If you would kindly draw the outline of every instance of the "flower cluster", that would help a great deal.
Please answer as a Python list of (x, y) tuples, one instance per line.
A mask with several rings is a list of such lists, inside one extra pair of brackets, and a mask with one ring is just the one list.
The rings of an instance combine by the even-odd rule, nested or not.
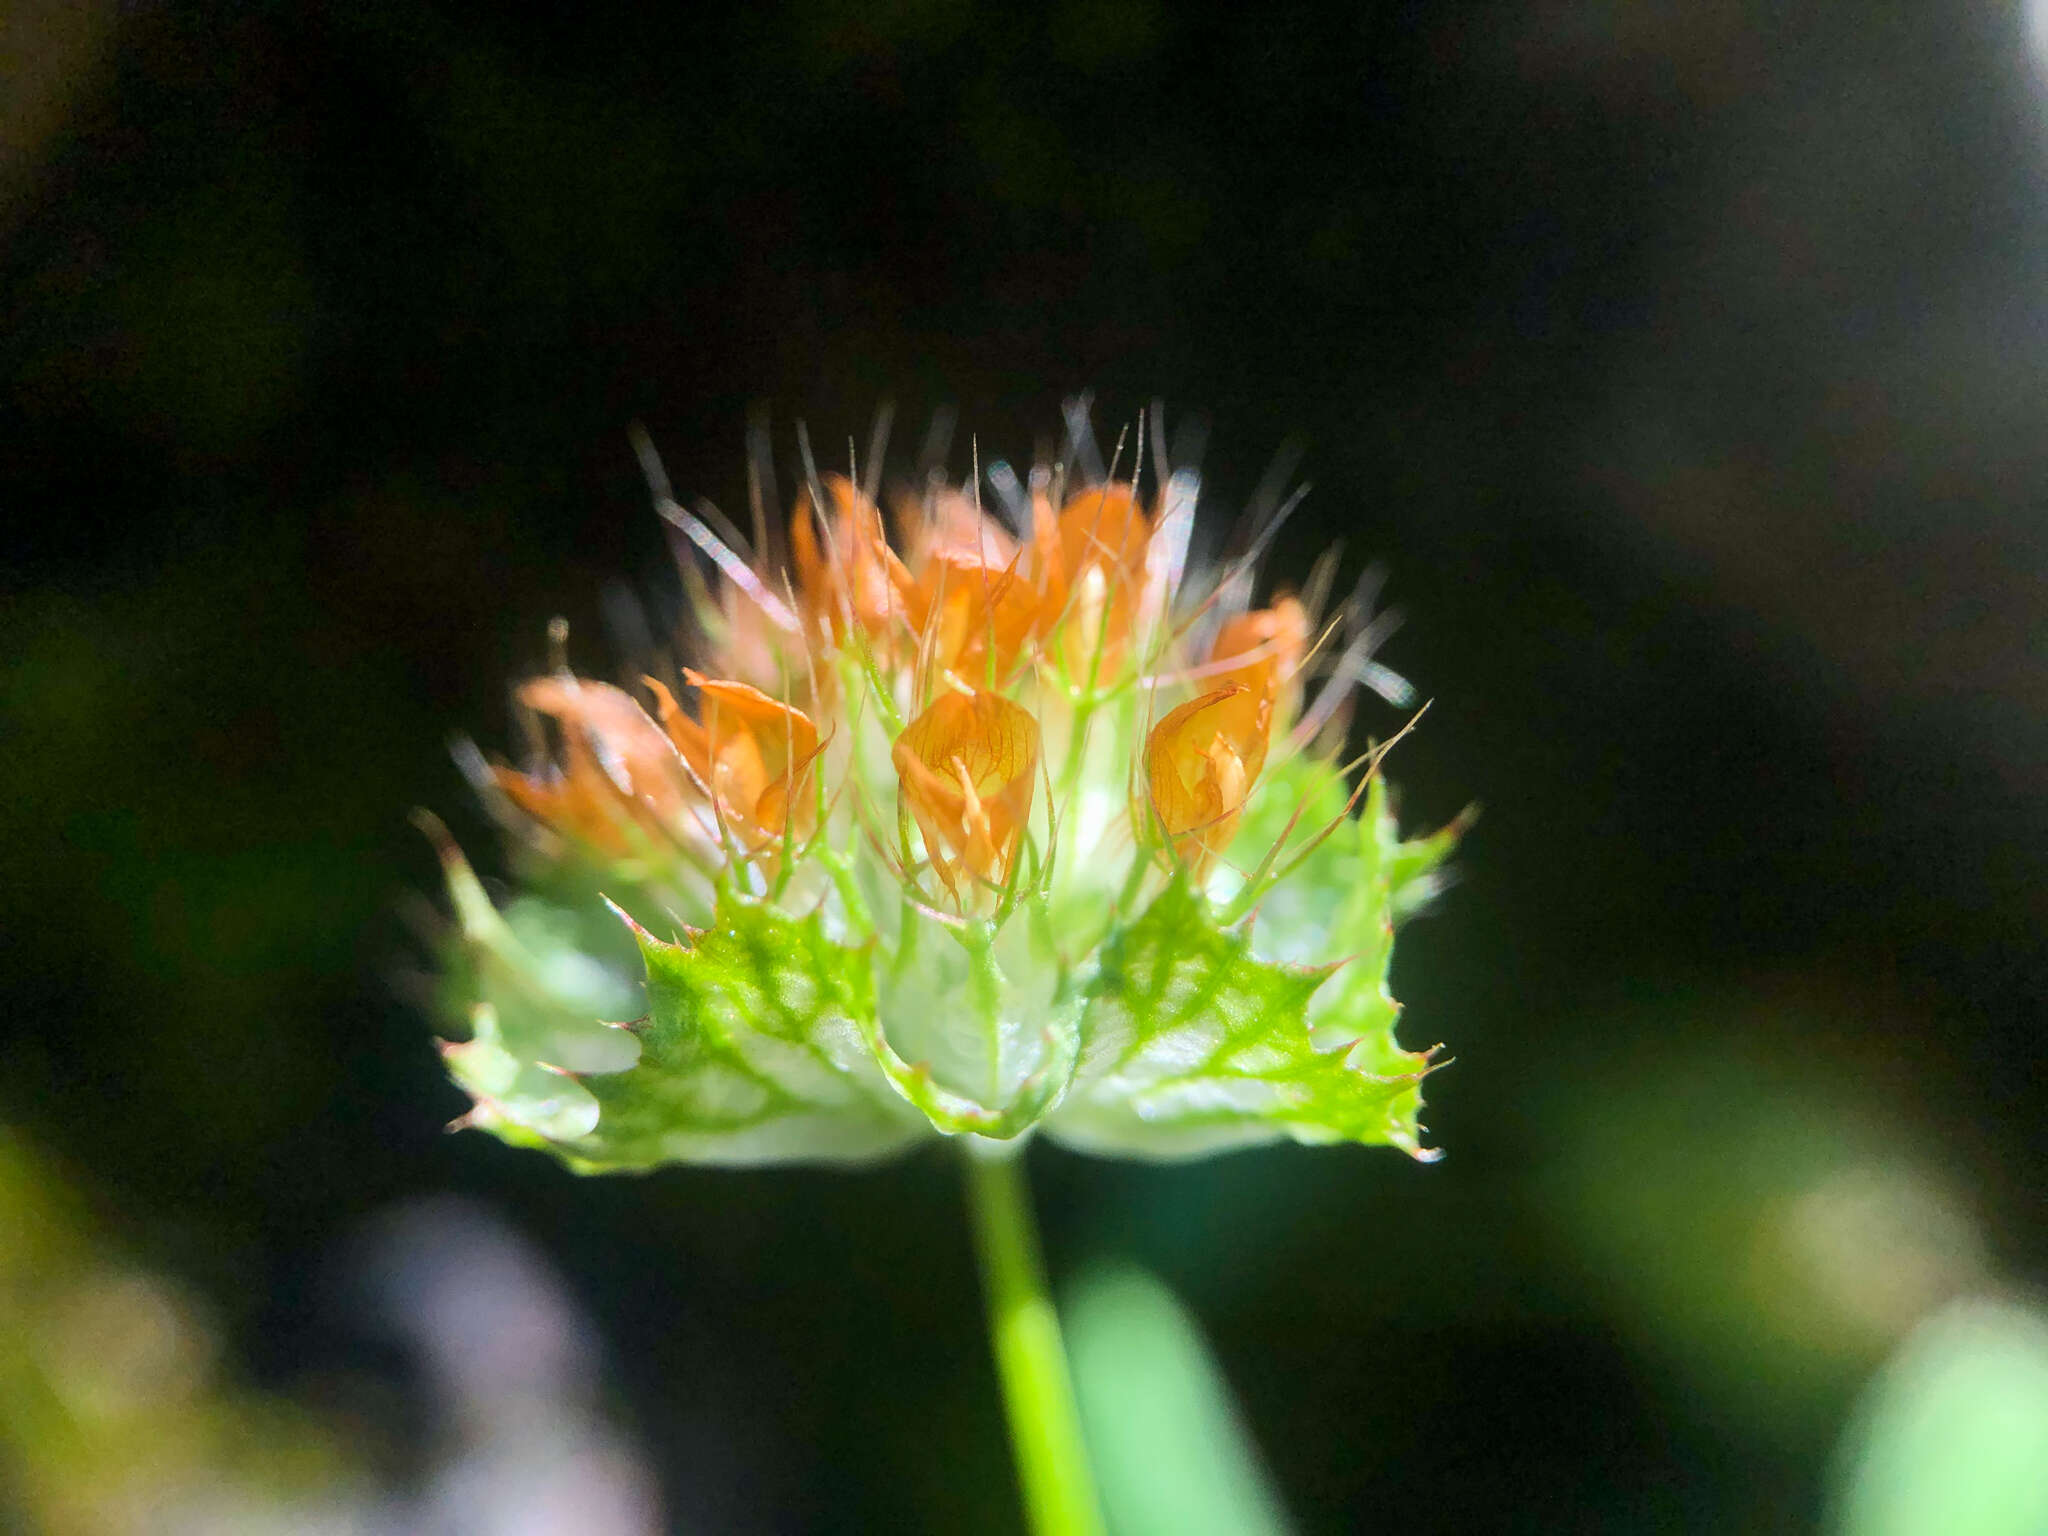
[(1007, 517), (982, 506), (979, 480), (879, 503), (850, 477), (811, 478), (789, 524), (751, 550), (714, 512), (661, 503), (688, 548), (700, 665), (622, 688), (557, 669), (517, 689), (535, 747), (523, 768), (464, 758), (523, 853), (524, 891), (500, 911), (436, 826), (461, 930), (445, 988), (468, 1037), (443, 1047), (451, 1072), (475, 1101), (466, 1121), (585, 1169), (877, 1157), (937, 1134), (1013, 1143), (1035, 1128), (1074, 1148), (1169, 1158), (1271, 1139), (1389, 1143), (1423, 1157), (1416, 1118), (1429, 1057), (1396, 1046), (1386, 978), (1395, 921), (1427, 897), (1459, 828), (1408, 842), (1396, 835), (1374, 752), (1348, 766), (1335, 760), (1361, 681), (1398, 693), (1377, 663), (1366, 593), (1330, 606), (1327, 561), (1304, 591), (1252, 607), (1253, 561), (1272, 527), (1251, 529), (1252, 556), (1202, 572), (1188, 569), (1197, 484), (1188, 470), (1138, 481), (1040, 468), (1024, 484), (1002, 467), (986, 479)]

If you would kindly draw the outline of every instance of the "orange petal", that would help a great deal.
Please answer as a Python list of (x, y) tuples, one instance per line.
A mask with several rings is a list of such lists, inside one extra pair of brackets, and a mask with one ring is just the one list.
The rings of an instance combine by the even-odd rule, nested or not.
[(931, 655), (938, 669), (955, 671), (967, 679), (979, 679), (992, 657), (996, 681), (1007, 679), (1038, 621), (1038, 596), (1014, 563), (1006, 567), (993, 566), (963, 551), (942, 552), (928, 561), (918, 581), (905, 592), (905, 611), (922, 639), (930, 634)]
[(842, 636), (848, 618), (875, 636), (881, 634), (900, 607), (890, 569), (895, 557), (889, 549), (878, 509), (845, 476), (826, 476), (823, 487), (832, 503), (829, 538), (821, 544), (815, 525), (818, 515), (807, 492), (801, 498), (791, 526), (792, 558), (802, 606), (815, 632)]
[(1123, 653), (1143, 588), (1145, 554), (1152, 529), (1131, 485), (1112, 481), (1077, 493), (1060, 509), (1053, 536), (1038, 539), (1041, 631), (1058, 630), (1056, 649), (1071, 676), (1106, 675)]
[(490, 769), (498, 787), (523, 813), (554, 831), (620, 857), (630, 852), (629, 839), (621, 820), (619, 798), (606, 786), (576, 775), (528, 775), (498, 763)]
[(1151, 804), (1178, 857), (1198, 878), (1229, 842), (1265, 755), (1266, 734), (1255, 713), (1247, 717), (1240, 706), (1251, 694), (1242, 683), (1233, 683), (1178, 706), (1153, 726), (1146, 746), (1146, 775)]
[(685, 679), (700, 691), (700, 720), (689, 719), (663, 684), (647, 678), (669, 738), (699, 784), (711, 794), (724, 827), (750, 852), (766, 851), (783, 840), (794, 807), (799, 834), (809, 825), (810, 796), (806, 793), (812, 765), (821, 748), (817, 727), (807, 715), (745, 683), (709, 678), (685, 668)]
[(1040, 748), (1039, 724), (1028, 711), (995, 693), (946, 691), (904, 729), (891, 750), (903, 797), (920, 828), (934, 870), (949, 888), (957, 891), (961, 877), (998, 887), (1007, 881), (1030, 809)]
[(1292, 715), (1298, 690), (1296, 679), (1308, 641), (1307, 612), (1296, 599), (1283, 595), (1271, 609), (1249, 611), (1228, 621), (1219, 633), (1211, 654), (1212, 663), (1235, 661), (1242, 663), (1216, 674), (1218, 687), (1239, 686), (1244, 691), (1222, 707), (1214, 723), (1245, 762), (1248, 779), (1255, 779), (1262, 768), (1277, 721)]
[(1296, 598), (1284, 594), (1268, 609), (1248, 611), (1229, 620), (1221, 627), (1211, 653), (1211, 662), (1241, 660), (1241, 664), (1222, 674), (1225, 679), (1244, 682), (1250, 690), (1278, 703), (1292, 698), (1296, 680), (1310, 637), (1307, 611)]
[(1104, 567), (1111, 575), (1141, 575), (1151, 526), (1132, 486), (1121, 481), (1088, 488), (1070, 498), (1059, 513), (1058, 528), (1063, 568), (1070, 583), (1089, 565)]
[(978, 507), (972, 498), (957, 488), (942, 487), (922, 499), (905, 496), (895, 503), (896, 526), (906, 532), (906, 547), (912, 564), (921, 567), (933, 557), (965, 556), (999, 568), (1009, 565), (1017, 552), (1017, 541), (999, 521)]
[(687, 805), (687, 782), (671, 742), (628, 694), (604, 683), (550, 675), (528, 681), (517, 692), (522, 705), (560, 722), (562, 737), (562, 760), (552, 775), (527, 775), (502, 766), (492, 770), (500, 787), (522, 810), (553, 828), (614, 853), (628, 852), (627, 821), (659, 826), (680, 819)]

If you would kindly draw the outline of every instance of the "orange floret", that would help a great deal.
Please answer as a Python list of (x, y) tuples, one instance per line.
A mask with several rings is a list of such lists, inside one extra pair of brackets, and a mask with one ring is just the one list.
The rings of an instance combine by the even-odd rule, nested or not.
[(630, 852), (632, 825), (658, 831), (674, 827), (686, 813), (689, 785), (674, 746), (630, 696), (611, 685), (564, 676), (549, 676), (527, 680), (517, 692), (523, 706), (557, 721), (561, 729), (561, 760), (550, 773), (529, 775), (499, 764), (491, 769), (497, 785), (520, 810), (550, 828), (615, 855)]
[(1112, 481), (1075, 494), (1054, 518), (1041, 523), (1034, 551), (1041, 608), (1040, 625), (1045, 633), (1058, 628), (1057, 651), (1069, 674), (1078, 679), (1111, 676), (1129, 636), (1144, 585), (1146, 552), (1152, 525), (1130, 485)]
[(955, 487), (940, 487), (928, 493), (922, 500), (904, 495), (894, 503), (897, 526), (904, 534), (906, 552), (912, 566), (922, 570), (923, 563), (936, 556), (969, 556), (999, 568), (1010, 565), (1018, 549), (1017, 541), (1001, 523), (981, 509), (971, 497)]
[(1244, 804), (1265, 763), (1275, 726), (1293, 711), (1298, 694), (1296, 679), (1309, 639), (1307, 612), (1297, 599), (1282, 596), (1270, 609), (1247, 612), (1225, 622), (1211, 651), (1211, 665), (1219, 687), (1171, 711), (1153, 729), (1146, 748), (1147, 781), (1153, 807), (1180, 860), (1199, 878), (1230, 841)]
[(667, 688), (651, 678), (645, 681), (655, 694), (663, 726), (698, 787), (710, 797), (718, 824), (749, 855), (774, 851), (790, 831), (805, 836), (814, 820), (808, 791), (812, 764), (822, 748), (817, 727), (808, 715), (744, 683), (707, 678), (686, 668), (684, 678), (699, 691), (701, 720), (693, 720), (681, 710)]
[(1040, 607), (1038, 594), (1014, 563), (1006, 567), (992, 565), (963, 550), (946, 550), (931, 556), (915, 581), (906, 581), (902, 593), (906, 615), (937, 669), (954, 671), (963, 681), (999, 684), (1007, 680), (1037, 625)]
[(1039, 724), (1029, 712), (999, 695), (987, 692), (946, 690), (904, 730), (891, 750), (903, 798), (921, 831), (932, 867), (950, 891), (958, 893), (962, 878), (992, 887), (1007, 882), (1032, 803), (1040, 748)]
[(1145, 768), (1151, 807), (1180, 860), (1198, 879), (1228, 844), (1266, 753), (1268, 733), (1259, 723), (1256, 710), (1249, 713), (1242, 707), (1251, 690), (1235, 682), (1176, 707), (1154, 726), (1146, 743)]
[(800, 601), (814, 634), (844, 640), (849, 619), (872, 636), (881, 636), (900, 609), (891, 570), (897, 559), (889, 549), (879, 509), (844, 476), (826, 476), (823, 487), (833, 506), (822, 545), (817, 524), (819, 516), (807, 491), (800, 499), (791, 527), (791, 552)]
[(1216, 720), (1217, 729), (1231, 739), (1258, 743), (1255, 759), (1248, 758), (1248, 779), (1257, 779), (1273, 730), (1293, 716), (1299, 698), (1298, 674), (1309, 639), (1308, 613), (1297, 599), (1284, 595), (1269, 609), (1250, 611), (1227, 621), (1219, 633), (1211, 652), (1211, 665), (1234, 661), (1239, 663), (1214, 675), (1217, 687), (1238, 683), (1245, 692), (1224, 706), (1225, 716)]

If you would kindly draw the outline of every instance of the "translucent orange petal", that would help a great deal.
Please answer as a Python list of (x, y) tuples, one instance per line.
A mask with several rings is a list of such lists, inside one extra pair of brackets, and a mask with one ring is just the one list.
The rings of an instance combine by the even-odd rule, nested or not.
[(663, 684), (647, 679), (671, 742), (700, 785), (712, 795), (720, 821), (745, 849), (753, 853), (771, 849), (783, 840), (794, 808), (799, 836), (809, 829), (812, 807), (807, 791), (812, 765), (821, 748), (817, 728), (809, 716), (747, 684), (707, 677), (685, 668), (685, 679), (699, 690), (699, 720), (686, 715)]
[(550, 829), (618, 857), (630, 853), (630, 842), (622, 816), (624, 808), (614, 790), (583, 775), (528, 775), (501, 764), (494, 764), (490, 771), (499, 789), (525, 814)]
[(1243, 682), (1252, 691), (1278, 701), (1290, 697), (1310, 638), (1308, 614), (1298, 599), (1284, 594), (1268, 609), (1254, 610), (1235, 616), (1221, 627), (1211, 653), (1212, 663), (1242, 658), (1244, 664), (1223, 674), (1226, 679)]
[(906, 531), (906, 547), (911, 564), (921, 570), (926, 562), (935, 557), (964, 556), (1001, 568), (1010, 564), (1017, 552), (1017, 541), (1002, 524), (978, 507), (970, 496), (956, 488), (943, 487), (921, 500), (905, 497), (894, 503), (898, 529)]
[(1062, 563), (1070, 581), (1090, 564), (1103, 567), (1112, 574), (1142, 576), (1146, 546), (1150, 536), (1150, 523), (1131, 485), (1121, 482), (1110, 482), (1084, 490), (1070, 498), (1059, 513), (1058, 526)]
[(941, 693), (898, 737), (891, 751), (904, 800), (920, 827), (933, 868), (949, 889), (957, 890), (962, 877), (994, 886), (1007, 881), (1033, 798), (1040, 747), (1039, 724), (1029, 712), (996, 693), (947, 691)]
[(1247, 717), (1240, 706), (1250, 693), (1242, 683), (1232, 683), (1178, 706), (1155, 724), (1147, 740), (1145, 766), (1150, 803), (1180, 860), (1199, 876), (1229, 842), (1265, 755), (1266, 734), (1254, 716)]
[(492, 771), (499, 786), (520, 809), (558, 831), (616, 854), (629, 851), (628, 827), (635, 821), (651, 828), (675, 824), (688, 804), (688, 783), (670, 740), (629, 695), (607, 684), (566, 677), (550, 676), (529, 680), (517, 691), (521, 704), (560, 723), (561, 759), (551, 774), (529, 775), (499, 765)]
[(829, 537), (821, 542), (809, 493), (802, 494), (791, 527), (791, 550), (800, 603), (814, 633), (843, 637), (848, 617), (872, 635), (882, 634), (899, 607), (890, 568), (894, 557), (888, 548), (879, 509), (844, 476), (826, 476), (823, 487), (832, 505)]
[(1035, 574), (1040, 595), (1040, 630), (1050, 635), (1057, 631), (1054, 649), (1072, 677), (1106, 676), (1123, 655), (1143, 589), (1145, 555), (1151, 532), (1150, 522), (1130, 484), (1114, 481), (1078, 492), (1061, 508), (1050, 529), (1035, 539)]
[(996, 567), (962, 550), (935, 554), (905, 592), (905, 612), (921, 638), (932, 627), (931, 652), (937, 667), (956, 671), (964, 680), (983, 681), (992, 657), (995, 680), (1007, 680), (1038, 622), (1039, 598), (1016, 564)]
[(1223, 626), (1211, 651), (1212, 664), (1241, 658), (1243, 664), (1215, 675), (1218, 687), (1238, 686), (1243, 692), (1219, 706), (1213, 725), (1244, 761), (1248, 781), (1256, 779), (1263, 766), (1276, 724), (1293, 712), (1298, 691), (1296, 679), (1308, 641), (1307, 612), (1295, 598), (1282, 596), (1272, 608), (1239, 614)]

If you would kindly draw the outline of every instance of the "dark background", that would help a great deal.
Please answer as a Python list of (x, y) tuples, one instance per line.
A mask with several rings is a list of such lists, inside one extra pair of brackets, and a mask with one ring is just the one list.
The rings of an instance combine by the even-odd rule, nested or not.
[(583, 668), (606, 673), (605, 586), (673, 587), (626, 432), (644, 421), (682, 491), (742, 509), (748, 411), (837, 445), (895, 401), (904, 458), (938, 406), (1013, 461), (1056, 439), (1062, 398), (1090, 388), (1106, 437), (1153, 400), (1212, 421), (1204, 489), (1220, 526), (1288, 441), (1316, 487), (1275, 558), (1284, 577), (1342, 538), (1348, 573), (1381, 559), (1409, 622), (1385, 655), (1436, 704), (1390, 766), (1415, 826), (1483, 801), (1454, 892), (1406, 933), (1396, 972), (1407, 1044), (1449, 1043), (1427, 1120), (1446, 1161), (1287, 1149), (1162, 1170), (1034, 1155), (1054, 1271), (1131, 1259), (1167, 1278), (1205, 1328), (1289, 1509), (1304, 1532), (1811, 1530), (1855, 1391), (1926, 1300), (1863, 1305), (1854, 1286), (1922, 1237), (1886, 1230), (1812, 1264), (1771, 1245), (1783, 1210), (1845, 1170), (1900, 1170), (1982, 1246), (1943, 1286), (2039, 1277), (2048, 1254), (2038, 1036), (2047, 886), (2048, 99), (2027, 13), (1993, 6), (1562, 4), (1214, 7), (1094, 0), (1008, 14), (968, 0), (796, 0), (735, 10), (593, 4), (555, 21), (462, 4), (75, 5), (19, 5), (0, 184), (0, 492), (4, 517), (1, 1114), (83, 1191), (107, 1235), (208, 1299), (237, 1372), (288, 1395), (351, 1406), (370, 1454), (403, 1480), (405, 1375), (335, 1300), (335, 1259), (370, 1215), (424, 1191), (466, 1193), (536, 1242), (596, 1325), (616, 1416), (644, 1443), (676, 1527), (719, 1531), (1006, 1530), (1016, 1516), (953, 1172), (935, 1153), (868, 1174), (691, 1172), (594, 1181), (441, 1124), (458, 1110), (407, 982), (425, 960), (404, 913), (437, 882), (408, 810), (434, 806), (489, 868), (503, 864), (444, 747), (453, 731), (507, 742), (506, 680), (541, 660), (546, 620), (566, 613)]

